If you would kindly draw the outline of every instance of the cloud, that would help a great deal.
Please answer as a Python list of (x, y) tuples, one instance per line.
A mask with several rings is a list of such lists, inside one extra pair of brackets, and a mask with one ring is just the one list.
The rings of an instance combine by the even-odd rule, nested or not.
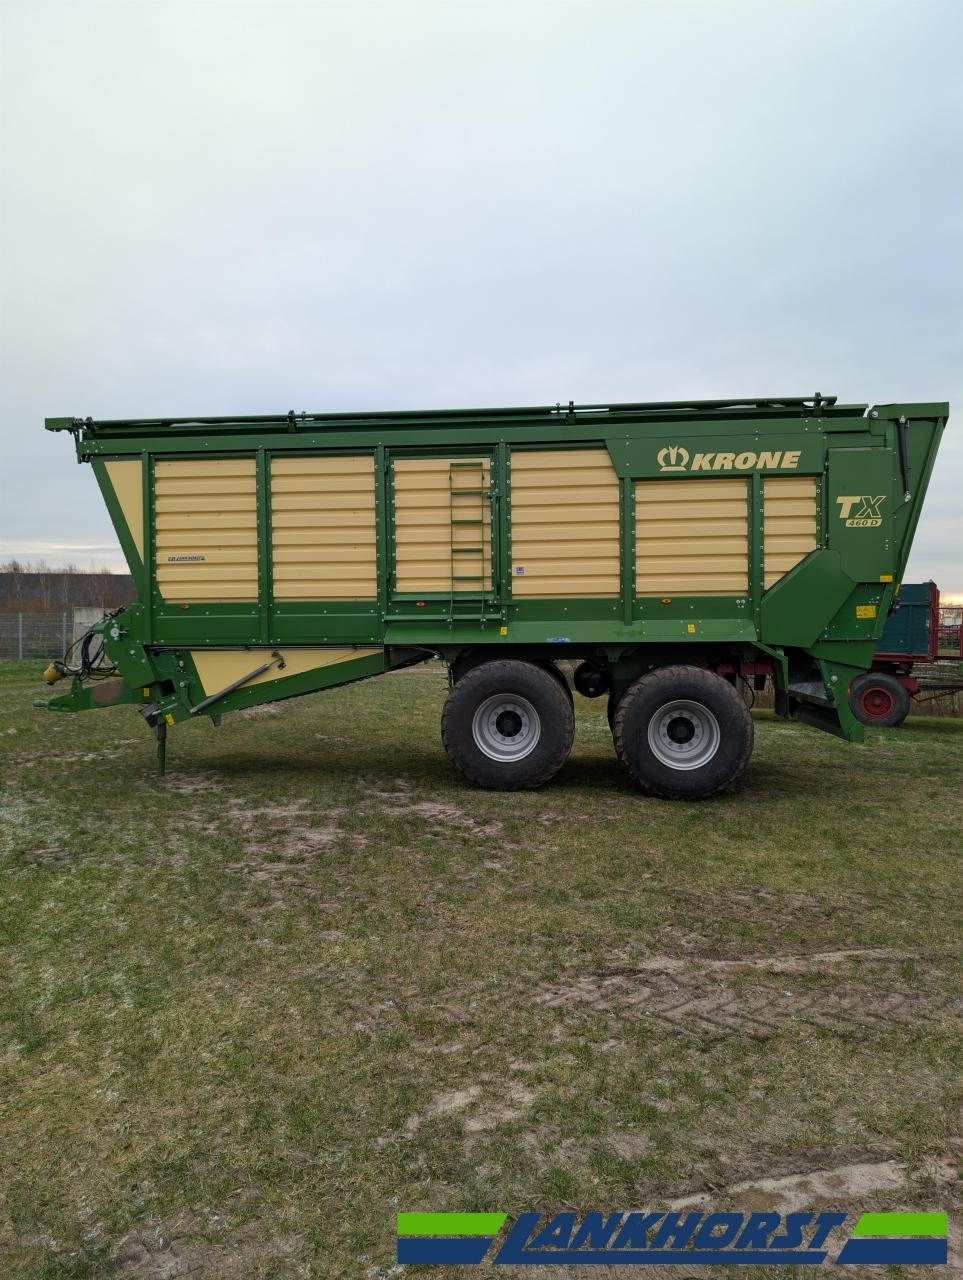
[(44, 562), (53, 567), (70, 564), (77, 565), (80, 569), (90, 570), (108, 568), (111, 572), (128, 573), (129, 568), (116, 540), (102, 544), (94, 544), (0, 539), (0, 564), (14, 558), (30, 567)]
[[(90, 470), (76, 468), (68, 440), (41, 431), (46, 414), (125, 416), (727, 396), (833, 393), (850, 402), (947, 399), (963, 407), (963, 44), (957, 6), (799, 0), (781, 5), (654, 2), (317, 3), (17, 3), (3, 10), (3, 291), (0, 424), (4, 447), (0, 535), (12, 541), (109, 544), (111, 532)], [(963, 460), (951, 423), (915, 546), (911, 572), (963, 590), (959, 494)]]

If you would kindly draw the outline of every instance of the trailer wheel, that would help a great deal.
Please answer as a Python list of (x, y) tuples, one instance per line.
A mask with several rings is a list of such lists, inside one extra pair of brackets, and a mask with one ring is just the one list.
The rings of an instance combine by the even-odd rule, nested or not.
[(881, 727), (896, 727), (902, 724), (908, 713), (910, 705), (909, 692), (896, 677), (884, 672), (872, 672), (855, 678), (851, 683), (849, 696), (850, 706), (856, 718), (866, 725)]
[(619, 703), (619, 699), (613, 693), (609, 693), (607, 700), (607, 716), (610, 730), (614, 731), (614, 722)]
[(533, 663), (501, 658), (471, 668), (450, 690), (442, 713), (442, 739), (449, 757), (462, 774), (472, 782), (486, 788), (506, 790), (532, 789), (546, 784), (567, 760), (574, 738), (574, 713), (571, 698), (558, 676)]
[(571, 687), (565, 674), (554, 662), (548, 661), (539, 661), (534, 664), (548, 672), (559, 684), (564, 691), (570, 703), (574, 706), (574, 697)]
[(744, 771), (753, 747), (753, 722), (744, 700), (729, 681), (705, 669), (682, 665), (659, 668), (638, 679), (621, 698), (614, 716), (613, 733), (617, 755), (637, 784), (644, 790), (668, 799), (699, 799), (713, 795), (733, 783)]

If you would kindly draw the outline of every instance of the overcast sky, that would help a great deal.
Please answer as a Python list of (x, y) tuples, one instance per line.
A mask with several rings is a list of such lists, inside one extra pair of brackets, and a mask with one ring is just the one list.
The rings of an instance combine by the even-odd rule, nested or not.
[(70, 438), (42, 431), (44, 415), (155, 416), (794, 394), (821, 392), (860, 402), (949, 399), (953, 410), (906, 578), (935, 578), (947, 592), (963, 589), (963, 4), (930, 0), (765, 0), (389, 2), (0, 0), (2, 183), (2, 367), (0, 371), (0, 555), (121, 564), (91, 470), (75, 466)]

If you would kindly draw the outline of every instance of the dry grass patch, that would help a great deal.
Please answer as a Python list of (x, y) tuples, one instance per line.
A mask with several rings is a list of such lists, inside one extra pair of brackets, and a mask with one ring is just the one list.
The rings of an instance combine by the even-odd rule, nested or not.
[(765, 1196), (861, 1197), (860, 1208), (959, 1209), (960, 832), (963, 723), (916, 719), (857, 748), (759, 714), (756, 753), (740, 791), (697, 806), (640, 797), (615, 763), (602, 707), (579, 699), (575, 753), (555, 784), (541, 793), (503, 795), (468, 789), (449, 767), (437, 735), (444, 676), (404, 674), (285, 704), (278, 715), (227, 717), (219, 730), (194, 722), (170, 734), (168, 778), (153, 777), (153, 742), (122, 707), (71, 719), (33, 711), (37, 671), (0, 665), (0, 1014), (0, 1273), (24, 1280), (81, 1280), (328, 1276), (364, 1280), (391, 1274), (397, 1209), (620, 1208), (703, 1197), (713, 1204)]

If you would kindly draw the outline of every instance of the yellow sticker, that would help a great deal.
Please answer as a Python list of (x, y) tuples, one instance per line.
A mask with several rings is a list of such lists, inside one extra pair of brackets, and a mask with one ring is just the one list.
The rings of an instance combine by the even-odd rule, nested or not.
[(881, 574), (879, 577), (879, 581), (883, 583), (889, 583), (894, 580), (892, 574)]
[(696, 631), (696, 624), (688, 623), (687, 626), (687, 632), (690, 634), (694, 634)]
[(501, 626), (498, 633), (502, 636), (508, 636), (508, 626)]
[(165, 721), (169, 726), (173, 726), (175, 723), (175, 719), (173, 715), (168, 712), (165, 716)]
[(148, 697), (150, 694), (150, 687), (145, 685), (142, 689), (143, 696)]
[(877, 609), (876, 605), (857, 605), (855, 611), (857, 619), (874, 619), (877, 615)]

